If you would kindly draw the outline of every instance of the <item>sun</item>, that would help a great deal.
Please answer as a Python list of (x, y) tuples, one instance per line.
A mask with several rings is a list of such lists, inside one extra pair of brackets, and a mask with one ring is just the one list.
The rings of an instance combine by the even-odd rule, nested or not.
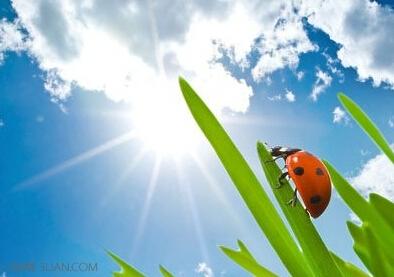
[(178, 158), (187, 154), (195, 153), (202, 136), (185, 103), (179, 88), (166, 80), (163, 81), (153, 87), (152, 90), (141, 95), (133, 105), (132, 114), (133, 128), (136, 132), (138, 138), (146, 149), (154, 152), (162, 157), (169, 157)]

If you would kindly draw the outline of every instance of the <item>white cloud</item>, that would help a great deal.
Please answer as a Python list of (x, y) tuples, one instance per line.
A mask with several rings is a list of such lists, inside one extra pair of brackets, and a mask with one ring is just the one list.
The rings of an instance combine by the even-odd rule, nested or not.
[(200, 262), (195, 270), (198, 273), (202, 273), (204, 277), (213, 277), (214, 275), (213, 271), (206, 263), (202, 262), (201, 263)]
[(302, 80), (305, 74), (303, 71), (300, 71), (296, 73), (297, 80), (300, 81)]
[(277, 94), (277, 95), (266, 97), (271, 101), (278, 101), (282, 100), (282, 95), (281, 94)]
[[(341, 45), (337, 58), (343, 65), (356, 68), (361, 80), (372, 77), (376, 85), (384, 81), (393, 85), (394, 71), (393, 55), (388, 49), (394, 45), (391, 34), (394, 25), (393, 12), (386, 7), (364, 0), (355, 0), (338, 3), (332, 0), (324, 1), (299, 0), (294, 2), (286, 1), (186, 1), (111, 1), (41, 0), (37, 1), (13, 0), (13, 4), (18, 16), (16, 23), (2, 21), (0, 29), (1, 37), (7, 38), (0, 45), (0, 52), (26, 49), (26, 40), (20, 29), (22, 25), (29, 34), (28, 53), (37, 60), (41, 69), (47, 72), (46, 87), (53, 99), (66, 100), (72, 87), (77, 86), (90, 91), (103, 91), (111, 100), (137, 102), (135, 94), (148, 93), (155, 88), (168, 85), (159, 85), (163, 82), (176, 83), (175, 77), (179, 74), (186, 76), (194, 85), (204, 79), (205, 84), (200, 84), (204, 99), (219, 110), (225, 108), (244, 113), (249, 105), (249, 98), (253, 95), (252, 88), (243, 81), (235, 78), (217, 61), (224, 53), (229, 56), (232, 62), (245, 69), (250, 66), (249, 55), (253, 49), (261, 55), (251, 71), (255, 81), (265, 80), (274, 71), (288, 67), (296, 69), (301, 54), (317, 50), (316, 46), (310, 41), (304, 29), (302, 20), (305, 15), (311, 24), (329, 34), (332, 39)], [(311, 97), (314, 101), (330, 85), (332, 77), (319, 69)], [(337, 59), (327, 63), (331, 73), (342, 78), (343, 74), (336, 65)], [(300, 81), (304, 74), (300, 70), (296, 76)], [(218, 93), (232, 89), (230, 94)], [(221, 90), (207, 91), (219, 86)]]
[(21, 30), (21, 26), (19, 25), (18, 21), (10, 22), (5, 19), (1, 19), (0, 24), (0, 65), (4, 59), (4, 53), (8, 51), (12, 51), (19, 52), (25, 49), (27, 44), (26, 37)]
[(287, 101), (290, 102), (295, 102), (296, 98), (294, 93), (290, 90), (286, 90), (286, 92), (285, 96)]
[[(102, 91), (112, 101), (127, 101), (133, 106), (147, 106), (156, 99), (158, 94), (179, 94), (176, 78), (180, 74), (186, 77), (215, 112), (227, 108), (236, 112), (244, 112), (248, 109), (250, 98), (253, 94), (252, 87), (245, 82), (234, 77), (218, 60), (226, 53), (232, 62), (242, 68), (250, 67), (249, 60), (251, 51), (257, 51), (261, 56), (254, 67), (250, 68), (256, 81), (268, 78), (270, 73), (288, 67), (295, 69), (298, 64), (300, 54), (318, 49), (310, 41), (304, 29), (301, 15), (297, 13), (293, 3), (286, 1), (270, 1), (262, 3), (258, 1), (161, 1), (155, 2), (145, 1), (117, 1), (109, 3), (107, 1), (41, 0), (37, 1), (15, 0), (12, 3), (18, 17), (18, 24), (24, 28), (29, 35), (28, 54), (35, 58), (39, 66), (45, 73), (44, 87), (49, 93), (53, 101), (60, 103), (69, 97), (74, 86), (89, 91)], [(301, 79), (304, 72), (299, 72), (296, 77)]]
[(323, 51), (323, 55), (326, 57), (327, 61), (326, 65), (331, 72), (331, 73), (335, 75), (339, 78), (339, 82), (342, 83), (344, 82), (344, 77), (345, 79), (344, 73), (338, 67), (339, 64), (340, 66), (340, 61), (337, 59), (332, 58), (331, 56), (324, 52)]
[(360, 152), (361, 155), (364, 156), (368, 155), (369, 153), (369, 151), (367, 150), (361, 149)]
[(318, 98), (321, 93), (325, 91), (325, 89), (331, 85), (332, 79), (332, 78), (328, 73), (323, 71), (318, 68), (316, 74), (316, 78), (317, 78), (315, 82), (312, 90), (311, 97), (313, 101), (317, 101)]
[(394, 202), (394, 165), (384, 154), (380, 154), (365, 163), (357, 175), (357, 176), (351, 178), (350, 180), (353, 185), (365, 196), (372, 192), (380, 194)]
[[(250, 50), (254, 39), (259, 35), (258, 22), (249, 18), (247, 9), (243, 6), (220, 1), (211, 3), (174, 1), (152, 3), (139, 1), (127, 3), (123, 1), (117, 1), (110, 4), (105, 1), (36, 1), (14, 0), (13, 4), (19, 19), (29, 34), (31, 41), (29, 52), (38, 62), (40, 68), (46, 72), (45, 87), (53, 99), (64, 100), (68, 98), (73, 85), (91, 91), (103, 91), (111, 100), (118, 101), (124, 100), (136, 104), (141, 99), (154, 99), (154, 88), (169, 87), (171, 82), (177, 84), (176, 77), (180, 74), (184, 75), (194, 84), (204, 79), (202, 95), (219, 110), (226, 107), (238, 112), (246, 111), (253, 90), (242, 80), (237, 80), (216, 60), (221, 57), (220, 49), (231, 49), (231, 57), (235, 62), (243, 63), (247, 54)], [(173, 86), (174, 92), (179, 94), (177, 86)], [(141, 97), (137, 94), (147, 94), (151, 97)], [(207, 91), (215, 87), (221, 89)]]
[(349, 122), (349, 118), (345, 111), (340, 107), (338, 105), (333, 111), (333, 123), (345, 123), (345, 124)]
[(71, 94), (71, 86), (70, 82), (65, 81), (58, 76), (54, 70), (49, 70), (47, 73), (44, 85), (45, 89), (49, 92), (52, 97), (53, 101), (61, 100), (59, 101), (64, 100), (70, 96)]
[(284, 7), (281, 11), (280, 20), (276, 22), (270, 22), (276, 24), (272, 29), (265, 32), (260, 41), (256, 46), (256, 48), (262, 56), (258, 61), (256, 65), (252, 70), (252, 74), (255, 81), (259, 81), (267, 75), (279, 69), (282, 69), (286, 67), (295, 68), (298, 66), (300, 54), (317, 50), (317, 46), (312, 44), (305, 31), (303, 26), (302, 19), (298, 14), (294, 13), (294, 8), (290, 5), (284, 5)]
[(394, 117), (390, 117), (388, 121), (388, 123), (389, 127), (394, 128)]
[(289, 102), (294, 102), (296, 99), (295, 94), (291, 91), (287, 89), (286, 88), (286, 93), (282, 94), (278, 94), (271, 96), (267, 96), (268, 100), (273, 101), (278, 101), (285, 100)]
[(365, 80), (372, 77), (374, 85), (380, 85), (383, 81), (394, 87), (394, 52), (387, 49), (394, 49), (394, 41), (392, 32), (394, 28), (394, 12), (390, 7), (380, 5), (376, 2), (372, 2), (368, 0), (338, 1), (332, 0), (322, 1), (301, 1), (300, 9), (302, 14), (308, 15), (308, 21), (314, 26), (321, 29), (329, 35), (331, 39), (341, 45), (340, 49), (338, 52), (338, 57), (344, 67), (351, 67), (356, 70), (360, 79)]

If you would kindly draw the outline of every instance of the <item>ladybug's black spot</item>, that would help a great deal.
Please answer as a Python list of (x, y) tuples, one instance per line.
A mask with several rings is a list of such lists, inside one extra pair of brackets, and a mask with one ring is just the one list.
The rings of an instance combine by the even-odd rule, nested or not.
[(324, 176), (324, 171), (320, 168), (316, 168), (316, 175), (322, 176), (323, 174)]
[(300, 176), (304, 174), (304, 168), (302, 167), (296, 167), (294, 170), (294, 174), (299, 175)]
[(321, 202), (321, 200), (322, 200), (320, 195), (315, 195), (310, 198), (310, 202), (313, 204), (317, 204)]

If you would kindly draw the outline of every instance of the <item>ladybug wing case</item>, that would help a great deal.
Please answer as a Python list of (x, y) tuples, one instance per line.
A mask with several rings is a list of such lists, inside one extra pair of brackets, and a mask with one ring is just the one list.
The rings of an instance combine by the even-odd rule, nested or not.
[(327, 170), (322, 162), (316, 157), (309, 153), (304, 151), (301, 151), (287, 157), (286, 161), (286, 165), (289, 175), (293, 181), (303, 201), (306, 208), (312, 217), (316, 218), (322, 214), (326, 208), (330, 200), (331, 192), (331, 181)]

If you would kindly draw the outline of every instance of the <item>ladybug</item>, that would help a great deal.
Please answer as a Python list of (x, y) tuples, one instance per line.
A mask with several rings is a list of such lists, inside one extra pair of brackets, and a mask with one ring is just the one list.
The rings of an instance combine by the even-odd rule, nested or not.
[(283, 158), (285, 162), (285, 167), (287, 171), (281, 174), (278, 179), (279, 183), (278, 188), (282, 185), (283, 180), (288, 177), (293, 180), (295, 187), (294, 196), (288, 203), (295, 207), (297, 200), (297, 191), (298, 191), (309, 214), (314, 218), (319, 217), (327, 207), (331, 196), (331, 182), (329, 174), (325, 166), (320, 159), (308, 152), (301, 149), (277, 146), (272, 148), (271, 149), (271, 154), (274, 158), (272, 161)]

